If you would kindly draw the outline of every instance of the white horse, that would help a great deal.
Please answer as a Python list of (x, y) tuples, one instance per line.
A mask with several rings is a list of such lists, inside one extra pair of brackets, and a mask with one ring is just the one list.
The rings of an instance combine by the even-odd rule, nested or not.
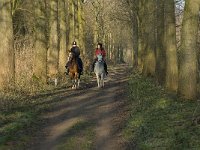
[(104, 80), (105, 74), (104, 65), (103, 56), (101, 55), (97, 55), (97, 62), (96, 62), (94, 67), (94, 71), (96, 75), (98, 87), (101, 88), (99, 87), (104, 87)]

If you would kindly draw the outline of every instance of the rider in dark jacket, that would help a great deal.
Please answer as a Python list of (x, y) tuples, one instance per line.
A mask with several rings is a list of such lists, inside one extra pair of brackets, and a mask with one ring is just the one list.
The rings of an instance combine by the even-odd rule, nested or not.
[[(72, 52), (75, 56), (77, 59), (79, 68), (80, 74), (83, 74), (83, 65), (82, 61), (80, 57), (80, 50), (78, 46), (77, 45), (76, 41), (75, 40), (72, 44), (72, 47), (69, 52)], [(69, 66), (70, 62), (68, 57), (68, 61), (65, 67), (66, 67), (67, 71), (67, 75), (69, 72)]]

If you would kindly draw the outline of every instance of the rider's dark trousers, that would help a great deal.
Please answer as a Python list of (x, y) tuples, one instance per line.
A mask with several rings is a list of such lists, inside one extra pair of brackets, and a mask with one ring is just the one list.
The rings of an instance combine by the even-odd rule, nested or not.
[(81, 73), (83, 70), (83, 63), (80, 57), (79, 56), (77, 60), (79, 65), (80, 71)]

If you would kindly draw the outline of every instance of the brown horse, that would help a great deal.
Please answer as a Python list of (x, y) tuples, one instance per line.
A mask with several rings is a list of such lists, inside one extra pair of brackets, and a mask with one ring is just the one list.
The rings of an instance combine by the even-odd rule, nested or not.
[(73, 53), (71, 51), (69, 54), (69, 59), (70, 63), (69, 68), (69, 74), (70, 78), (72, 81), (72, 89), (75, 89), (79, 88), (80, 81), (80, 77), (78, 64), (77, 59)]

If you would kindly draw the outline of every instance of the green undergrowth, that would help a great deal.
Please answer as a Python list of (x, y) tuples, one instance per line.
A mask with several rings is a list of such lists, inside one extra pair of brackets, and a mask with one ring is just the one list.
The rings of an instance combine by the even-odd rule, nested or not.
[[(17, 90), (13, 90), (12, 92), (8, 91), (4, 91), (0, 93), (0, 150), (7, 150), (9, 149), (20, 150), (27, 146), (26, 145), (31, 139), (31, 138), (41, 125), (43, 122), (40, 117), (42, 113), (49, 110), (57, 104), (62, 93), (65, 93), (67, 88), (70, 86), (70, 82), (68, 81), (65, 83), (61, 83), (56, 87), (50, 84), (44, 89), (39, 90), (35, 93), (21, 91)], [(89, 75), (85, 75), (81, 77), (82, 83), (89, 80)]]
[(67, 130), (59, 141), (59, 142), (56, 147), (57, 150), (90, 150), (93, 148), (95, 136), (94, 125), (94, 123), (87, 121), (79, 121), (68, 130)]
[(170, 93), (166, 93), (163, 88), (154, 84), (155, 82), (151, 79), (145, 78), (141, 76), (136, 74), (131, 77), (128, 88), (130, 104), (130, 117), (128, 121), (124, 130), (124, 135), (128, 142), (127, 150), (133, 148), (143, 150), (147, 149), (164, 150), (196, 150), (200, 149), (200, 101), (190, 101), (184, 100), (177, 98), (175, 94)]
[(36, 130), (38, 118), (37, 116), (37, 112), (27, 111), (15, 111), (17, 112), (9, 113), (0, 113), (0, 148), (1, 150), (14, 149), (21, 149), (21, 147), (23, 147), (29, 139), (29, 135)]
[(10, 150), (14, 149), (18, 150), (19, 149), (23, 149), (23, 148), (30, 139), (32, 134), (36, 132), (39, 127), (41, 121), (39, 115), (50, 107), (47, 102), (48, 100), (43, 104), (39, 105), (45, 100), (48, 96), (43, 95), (42, 97), (30, 97), (26, 96), (22, 97), (11, 97), (10, 100), (8, 96), (6, 100), (5, 98), (1, 101), (0, 112), (0, 150), (6, 150), (10, 149)]

